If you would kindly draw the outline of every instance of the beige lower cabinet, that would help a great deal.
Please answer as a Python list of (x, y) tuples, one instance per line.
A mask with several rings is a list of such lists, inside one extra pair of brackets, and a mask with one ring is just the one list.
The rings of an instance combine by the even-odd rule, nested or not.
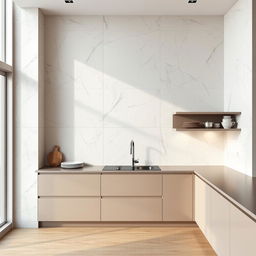
[(162, 221), (162, 197), (108, 197), (104, 198), (104, 196), (101, 201), (101, 220), (104, 221)]
[(100, 221), (100, 197), (92, 198), (86, 197), (88, 198), (82, 197), (43, 197), (38, 199), (38, 220), (41, 221)]
[(190, 174), (167, 174), (163, 176), (163, 221), (181, 221), (179, 222), (193, 221), (193, 176)]
[(256, 235), (256, 222), (251, 219), (246, 215), (230, 203), (230, 256), (239, 256), (243, 255), (248, 256), (255, 256), (256, 254), (256, 241), (255, 243)]

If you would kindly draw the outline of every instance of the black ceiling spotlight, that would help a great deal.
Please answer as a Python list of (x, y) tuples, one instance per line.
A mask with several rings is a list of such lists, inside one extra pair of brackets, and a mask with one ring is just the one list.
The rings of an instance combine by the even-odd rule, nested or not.
[(197, 3), (197, 0), (189, 0), (188, 3)]
[(73, 0), (65, 0), (65, 3), (74, 3)]

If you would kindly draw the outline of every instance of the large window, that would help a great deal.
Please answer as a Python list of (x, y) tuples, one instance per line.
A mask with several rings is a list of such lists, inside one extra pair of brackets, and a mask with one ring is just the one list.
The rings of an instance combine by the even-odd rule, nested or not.
[[(11, 8), (12, 4), (12, 0), (0, 0), (0, 231), (8, 225), (13, 220), (10, 216), (10, 202), (12, 205), (12, 200), (10, 197), (10, 186), (12, 186), (12, 182), (10, 182), (10, 176), (9, 172), (13, 172), (9, 168), (13, 166), (8, 162), (8, 155), (12, 147), (10, 138), (12, 133), (12, 124), (7, 120), (13, 120), (10, 117), (9, 107), (12, 102), (12, 82), (12, 46), (10, 38), (12, 37), (12, 24), (8, 22), (11, 21), (12, 14), (12, 10)], [(0, 235), (1, 238), (1, 232)]]
[[(5, 106), (6, 102), (5, 103), (6, 98), (5, 85), (5, 73), (1, 72), (0, 77), (0, 226), (2, 226), (6, 221), (6, 143), (5, 139), (6, 135), (5, 133), (6, 119), (5, 114), (6, 110)], [(6, 62), (5, 61), (5, 2), (4, 0), (0, 0), (0, 18), (1, 16), (0, 23), (0, 61)]]
[(6, 128), (6, 87), (5, 76), (1, 75), (0, 78), (0, 226), (1, 226), (6, 223), (6, 180), (6, 131), (5, 126)]

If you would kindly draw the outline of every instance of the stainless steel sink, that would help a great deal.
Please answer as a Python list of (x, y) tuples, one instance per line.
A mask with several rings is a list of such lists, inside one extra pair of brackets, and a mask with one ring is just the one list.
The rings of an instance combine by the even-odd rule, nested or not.
[(161, 171), (160, 167), (158, 166), (144, 166), (140, 165), (142, 166), (135, 166), (134, 170), (132, 167), (133, 166), (105, 166), (103, 169), (103, 171)]

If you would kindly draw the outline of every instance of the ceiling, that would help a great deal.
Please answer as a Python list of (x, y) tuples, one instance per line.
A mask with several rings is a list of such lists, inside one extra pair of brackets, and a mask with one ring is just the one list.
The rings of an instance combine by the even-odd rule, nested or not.
[(237, 0), (198, 0), (196, 4), (188, 4), (188, 0), (74, 0), (74, 4), (66, 4), (64, 0), (14, 0), (20, 7), (34, 7), (41, 8), (45, 14), (52, 15), (124, 15), (223, 15), (232, 7)]

